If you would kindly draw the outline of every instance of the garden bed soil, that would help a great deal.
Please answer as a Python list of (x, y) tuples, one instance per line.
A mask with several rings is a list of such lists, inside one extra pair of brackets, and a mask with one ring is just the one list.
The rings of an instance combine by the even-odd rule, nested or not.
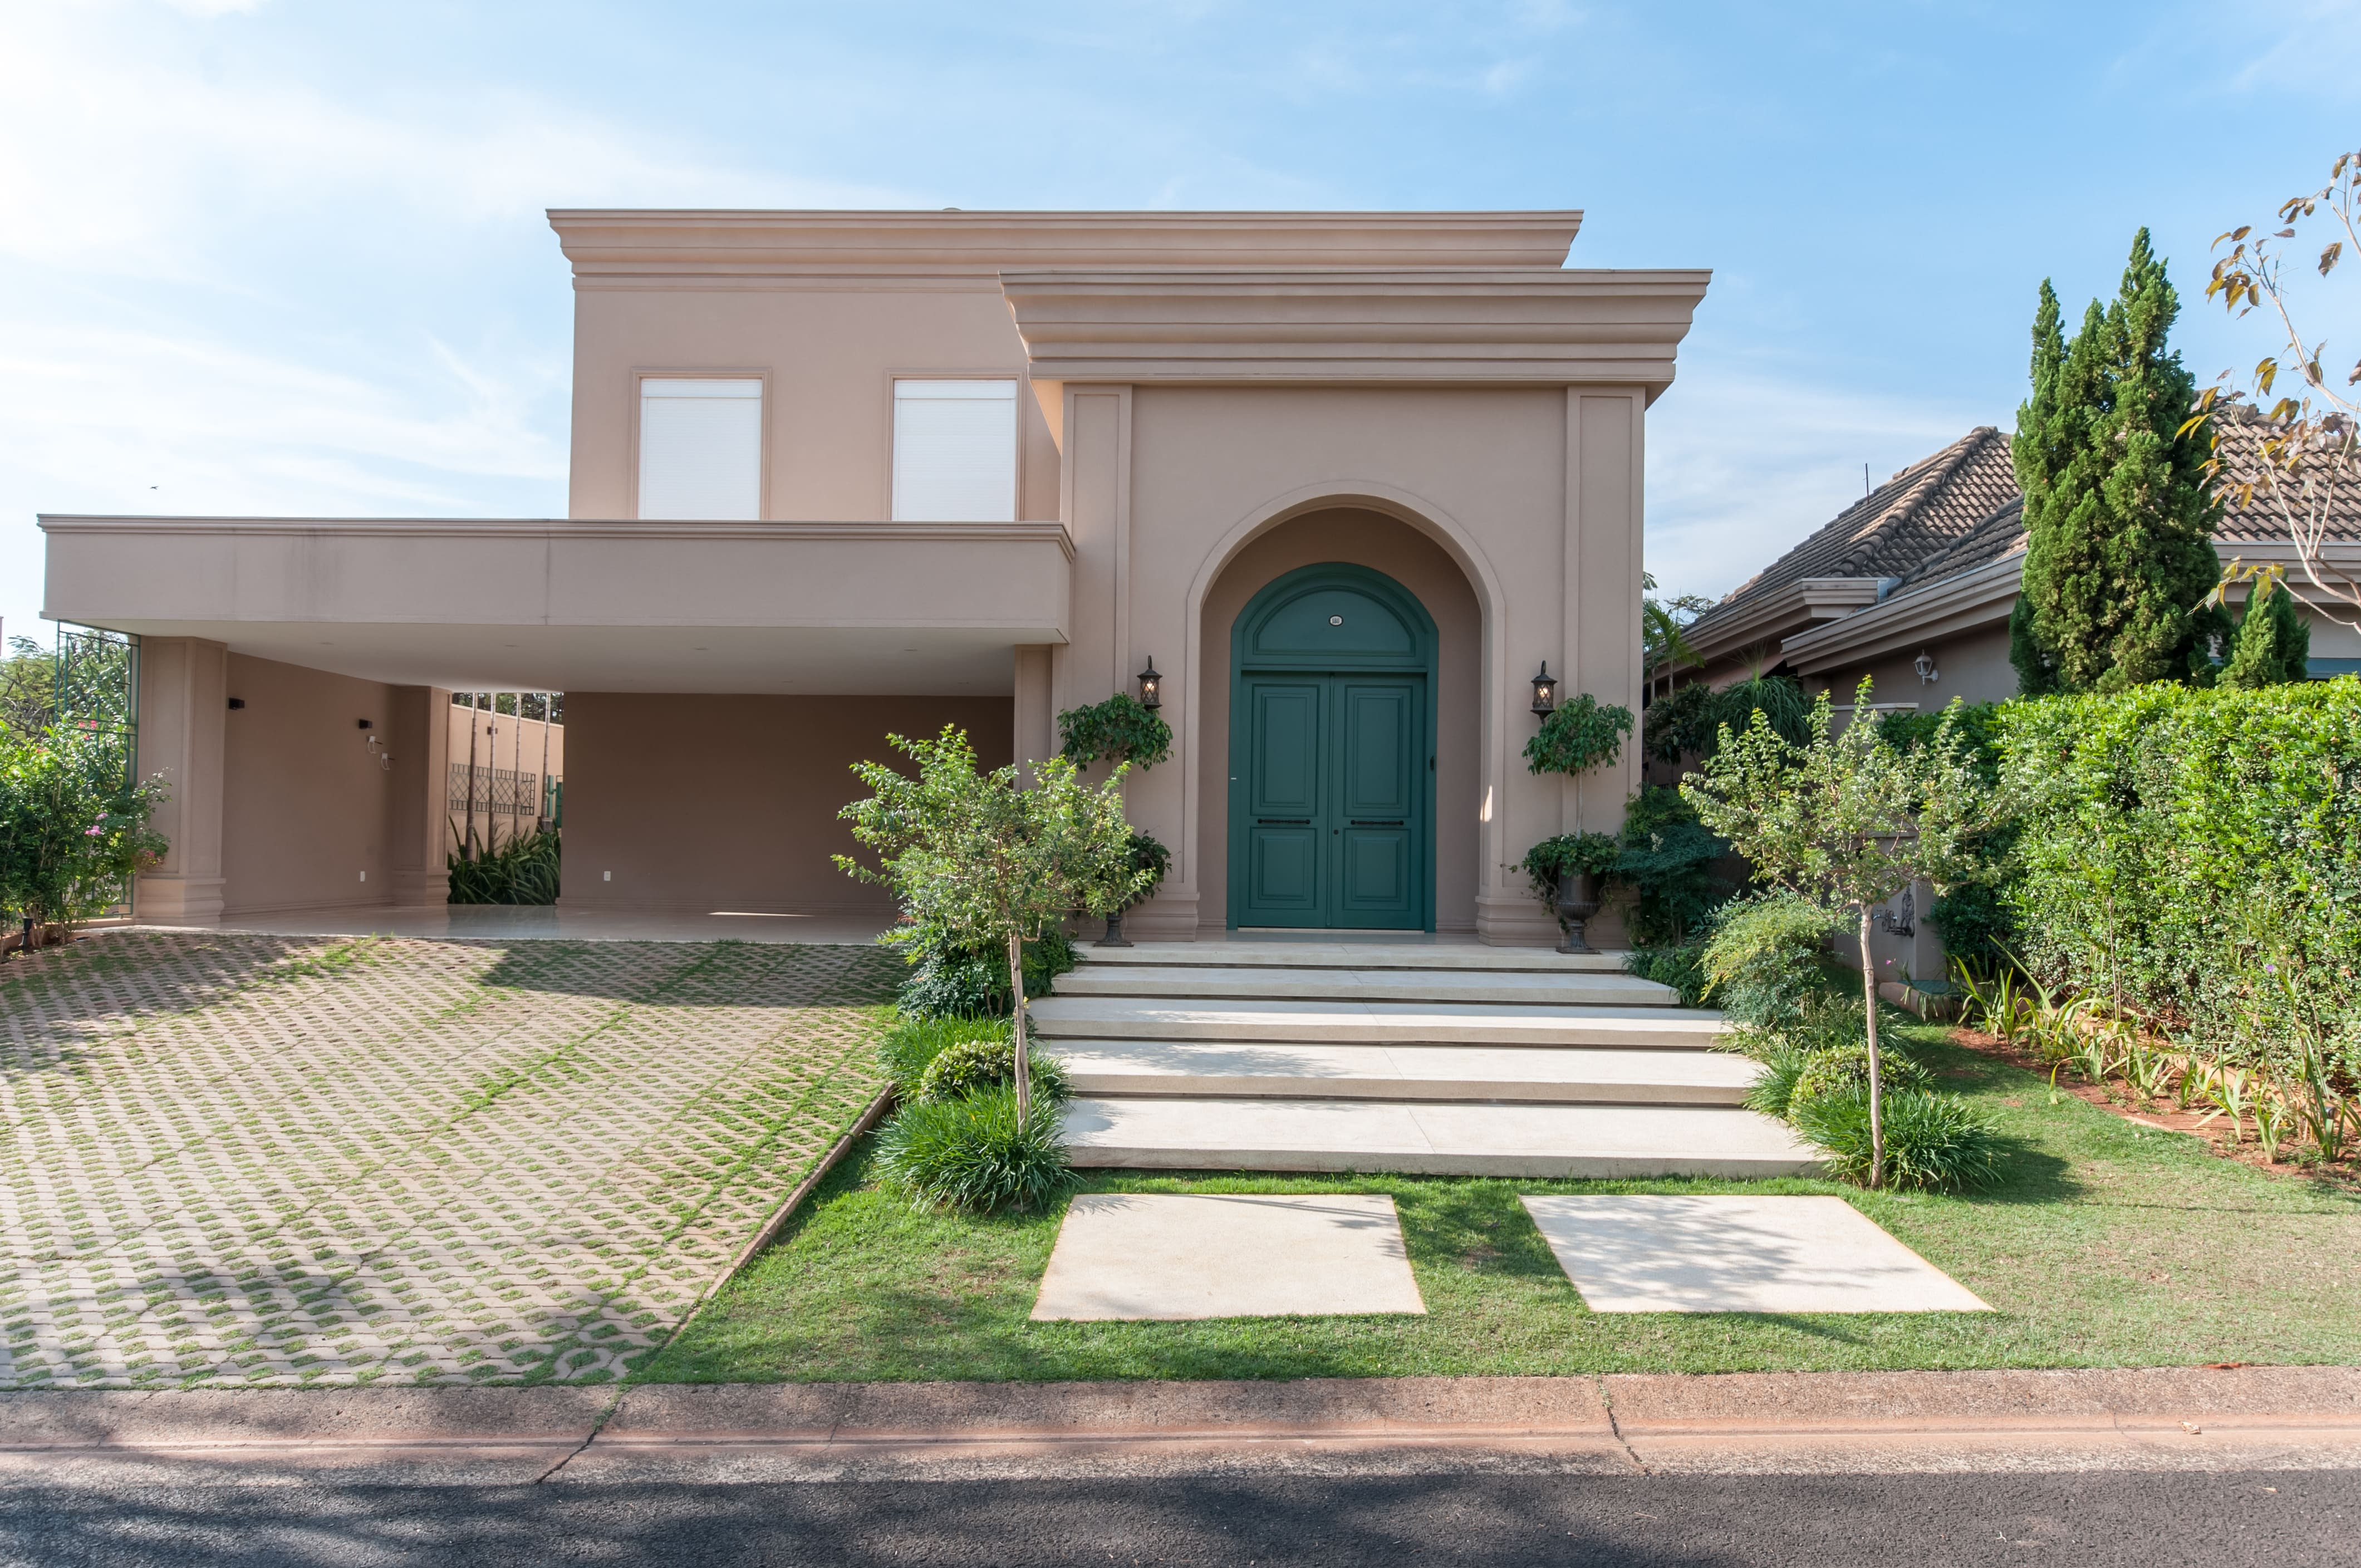
[(2361, 1191), (2361, 1168), (2349, 1161), (2332, 1166), (2290, 1159), (2268, 1160), (2251, 1133), (2234, 1139), (2225, 1117), (2157, 1104), (2143, 1108), (2131, 1102), (2129, 1091), (2114, 1082), (2097, 1086), (2061, 1069), (2051, 1079), (2051, 1066), (2004, 1038), (1958, 1026), (1949, 1033), (1953, 1043), (2050, 1080), (2050, 1088), (2140, 1126), (2187, 1135), (2206, 1144), (2218, 1156), (2271, 1174), (2328, 1182)]

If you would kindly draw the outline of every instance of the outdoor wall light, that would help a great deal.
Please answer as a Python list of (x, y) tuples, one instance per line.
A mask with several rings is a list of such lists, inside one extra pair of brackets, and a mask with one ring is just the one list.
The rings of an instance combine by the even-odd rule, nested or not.
[(1160, 674), (1157, 671), (1151, 654), (1146, 667), (1137, 676), (1140, 693), (1140, 702), (1144, 707), (1152, 710), (1160, 707)]
[(1914, 667), (1923, 684), (1933, 684), (1938, 677), (1936, 662), (1930, 652), (1922, 651), (1914, 661)]
[(1537, 674), (1532, 680), (1533, 693), (1532, 710), (1536, 716), (1545, 717), (1554, 711), (1556, 702), (1557, 680), (1549, 674), (1544, 659)]

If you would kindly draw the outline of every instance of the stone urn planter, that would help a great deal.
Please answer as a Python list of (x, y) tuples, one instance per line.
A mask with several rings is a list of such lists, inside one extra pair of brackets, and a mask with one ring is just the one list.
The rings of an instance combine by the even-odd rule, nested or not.
[(1106, 918), (1105, 933), (1093, 945), (1101, 948), (1129, 948), (1134, 945), (1123, 935), (1122, 923), (1125, 907), (1119, 907), (1109, 913)]
[(1587, 921), (1597, 915), (1600, 906), (1596, 876), (1587, 871), (1571, 871), (1561, 873), (1555, 884), (1554, 908), (1565, 938), (1555, 950), (1561, 953), (1587, 954), (1598, 951), (1587, 942), (1585, 928)]

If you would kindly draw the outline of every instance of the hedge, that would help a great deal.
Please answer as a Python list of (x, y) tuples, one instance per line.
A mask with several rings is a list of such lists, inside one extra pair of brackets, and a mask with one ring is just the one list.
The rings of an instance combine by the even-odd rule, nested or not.
[(2342, 679), (2240, 691), (2155, 685), (2115, 695), (2016, 700), (1997, 707), (1993, 733), (2003, 775), (2023, 801), (2022, 825), (2001, 901), (2014, 919), (2021, 955), (2038, 975), (2112, 999), (2205, 1049), (2268, 1058), (2301, 1049), (2297, 1036), (2338, 1040), (2349, 1068), (2361, 1060), (2361, 681)]

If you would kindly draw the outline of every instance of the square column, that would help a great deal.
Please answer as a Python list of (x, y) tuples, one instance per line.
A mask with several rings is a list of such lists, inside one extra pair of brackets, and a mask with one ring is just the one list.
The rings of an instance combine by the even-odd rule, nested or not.
[(449, 840), (447, 802), (451, 692), (443, 688), (393, 687), (388, 744), (392, 755), (393, 785), (390, 793), (386, 838), (390, 902), (399, 907), (445, 905), (449, 894), (445, 848)]
[(142, 920), (179, 925), (215, 925), (223, 913), (223, 795), (227, 693), (227, 649), (224, 643), (197, 639), (142, 638), (139, 652), (137, 771), (140, 776), (162, 774), (169, 794), (151, 821), (170, 845), (159, 868), (136, 877), (133, 898), (134, 915)]

